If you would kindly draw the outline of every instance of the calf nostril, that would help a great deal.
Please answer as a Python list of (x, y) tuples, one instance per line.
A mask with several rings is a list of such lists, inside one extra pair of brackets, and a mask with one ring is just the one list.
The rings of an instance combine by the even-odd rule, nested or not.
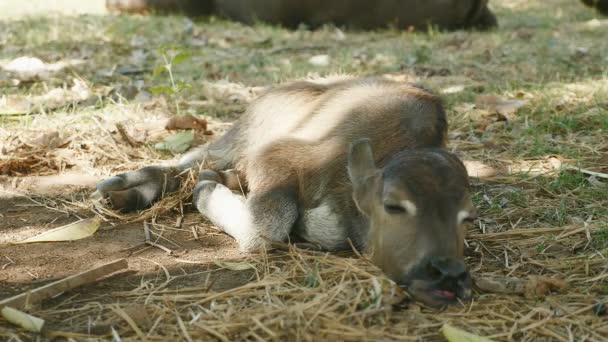
[(430, 259), (429, 267), (432, 271), (431, 276), (450, 278), (457, 279), (466, 277), (467, 273), (466, 267), (462, 261), (457, 259), (446, 257), (434, 257)]

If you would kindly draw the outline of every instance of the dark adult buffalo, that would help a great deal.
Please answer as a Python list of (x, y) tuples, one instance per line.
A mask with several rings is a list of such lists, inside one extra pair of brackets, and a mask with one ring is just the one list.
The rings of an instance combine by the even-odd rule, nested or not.
[(487, 5), (488, 0), (335, 0), (328, 1), (322, 0), (106, 0), (106, 6), (110, 11), (132, 13), (157, 12), (162, 13), (179, 12), (191, 15), (217, 15), (249, 24), (259, 21), (294, 28), (303, 23), (313, 28), (328, 23), (355, 29), (373, 29), (391, 26), (402, 28), (414, 27), (423, 29), (431, 25), (444, 29), (475, 28), (483, 29), (497, 26), (496, 18)]
[(608, 15), (608, 0), (581, 0), (584, 4), (590, 7), (592, 7), (596, 9), (601, 13), (604, 15)]

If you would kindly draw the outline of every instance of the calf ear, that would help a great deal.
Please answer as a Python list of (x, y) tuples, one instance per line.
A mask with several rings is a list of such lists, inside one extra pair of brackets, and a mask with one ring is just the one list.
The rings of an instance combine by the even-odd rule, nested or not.
[(350, 179), (353, 184), (361, 182), (368, 177), (373, 176), (376, 170), (370, 140), (367, 138), (363, 138), (355, 140), (351, 143), (348, 158), (348, 174)]
[(348, 156), (348, 174), (353, 187), (353, 198), (359, 210), (366, 215), (370, 215), (373, 193), (374, 178), (376, 171), (370, 140), (366, 138), (356, 140), (352, 142)]

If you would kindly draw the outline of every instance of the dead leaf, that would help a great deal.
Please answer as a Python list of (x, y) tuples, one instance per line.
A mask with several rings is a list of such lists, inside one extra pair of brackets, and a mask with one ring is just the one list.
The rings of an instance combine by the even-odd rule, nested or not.
[(525, 285), (524, 295), (529, 298), (532, 297), (543, 297), (554, 291), (558, 291), (566, 288), (567, 285), (565, 281), (560, 279), (542, 276), (531, 275)]
[(221, 103), (232, 104), (247, 104), (263, 92), (267, 88), (263, 87), (248, 87), (239, 83), (235, 83), (224, 80), (222, 80), (215, 82), (204, 82), (202, 89), (203, 94), (207, 99)]
[(208, 123), (205, 119), (191, 115), (183, 115), (179, 116), (175, 116), (170, 118), (165, 126), (165, 129), (168, 130), (189, 129), (198, 130), (206, 132)]
[(253, 264), (246, 262), (233, 262), (218, 260), (214, 262), (217, 266), (231, 270), (237, 271), (241, 271), (251, 269), (255, 269), (255, 267)]
[(519, 278), (513, 277), (476, 277), (473, 279), (476, 287), (484, 292), (493, 293), (518, 294), (523, 294), (525, 286), (525, 281)]
[(82, 60), (77, 59), (73, 60), (61, 61), (54, 63), (46, 63), (39, 59), (39, 58), (27, 56), (23, 56), (14, 59), (6, 63), (0, 63), (0, 67), (5, 70), (16, 74), (22, 80), (28, 80), (37, 77), (46, 77), (51, 73), (57, 72), (68, 67), (80, 65), (86, 63)]
[(445, 338), (450, 342), (491, 342), (491, 339), (473, 334), (452, 326), (448, 324), (444, 324), (441, 329), (441, 331)]
[(474, 278), (474, 283), (477, 288), (485, 292), (493, 293), (522, 294), (526, 297), (534, 297), (545, 296), (551, 292), (563, 289), (567, 286), (566, 282), (560, 279), (542, 276), (530, 275), (527, 280), (515, 277), (478, 277)]
[(521, 160), (511, 161), (506, 167), (508, 174), (514, 174), (521, 173), (533, 176), (552, 174), (559, 170), (562, 167), (561, 156), (551, 155), (544, 158), (545, 159), (533, 160)]
[(316, 55), (311, 57), (308, 61), (308, 63), (314, 66), (320, 67), (324, 67), (329, 65), (330, 63), (330, 56), (326, 54), (321, 54), (323, 55)]
[(486, 110), (492, 113), (497, 113), (503, 116), (507, 121), (511, 121), (516, 118), (514, 116), (518, 109), (523, 106), (528, 102), (520, 99), (512, 99), (498, 96), (494, 95), (478, 95), (475, 102), (476, 108)]
[(39, 157), (31, 156), (21, 158), (17, 157), (5, 159), (0, 159), (0, 175), (19, 176), (37, 171), (44, 169), (58, 170), (59, 166), (56, 161), (44, 159)]
[(35, 147), (41, 148), (52, 149), (65, 146), (69, 141), (62, 139), (57, 131), (53, 131), (44, 134), (41, 136), (29, 142), (28, 145)]
[(93, 218), (82, 220), (60, 227), (42, 233), (30, 238), (15, 243), (17, 244), (41, 242), (47, 242), (70, 241), (79, 240), (93, 235), (99, 228), (101, 221), (101, 219), (97, 216)]
[(14, 95), (8, 95), (0, 98), (0, 115), (16, 115), (26, 113), (30, 113), (32, 105), (30, 101), (26, 98), (22, 96)]
[(175, 153), (182, 153), (189, 149), (192, 145), (194, 141), (194, 135), (192, 131), (182, 131), (170, 136), (166, 138), (162, 142), (155, 144), (155, 148), (159, 150), (163, 150), (168, 151)]
[(478, 161), (464, 160), (463, 163), (468, 173), (469, 177), (482, 178), (487, 178), (495, 176), (499, 173), (495, 168)]
[(33, 332), (37, 333), (41, 331), (43, 327), (45, 322), (44, 320), (7, 306), (1, 310), (2, 315), (6, 320), (27, 330)]

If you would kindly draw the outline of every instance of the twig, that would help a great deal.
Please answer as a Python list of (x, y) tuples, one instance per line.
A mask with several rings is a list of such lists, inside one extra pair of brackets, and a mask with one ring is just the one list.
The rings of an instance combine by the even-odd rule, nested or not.
[(102, 277), (123, 269), (128, 267), (127, 259), (119, 259), (119, 260), (73, 275), (27, 292), (22, 293), (16, 296), (0, 301), (0, 307), (9, 306), (18, 309), (24, 308), (26, 306), (38, 303), (46, 299), (54, 297), (64, 292), (87, 283), (93, 282)]
[(195, 239), (195, 240), (199, 240), (198, 230), (197, 227), (193, 226), (191, 228), (193, 235)]
[(137, 147), (142, 144), (138, 142), (133, 138), (129, 135), (125, 127), (122, 123), (116, 123), (115, 125), (119, 133), (124, 140), (132, 147)]
[(148, 245), (158, 248), (164, 251), (168, 254), (171, 255), (173, 251), (168, 248), (159, 244), (155, 243), (151, 241), (146, 241), (145, 243)]

